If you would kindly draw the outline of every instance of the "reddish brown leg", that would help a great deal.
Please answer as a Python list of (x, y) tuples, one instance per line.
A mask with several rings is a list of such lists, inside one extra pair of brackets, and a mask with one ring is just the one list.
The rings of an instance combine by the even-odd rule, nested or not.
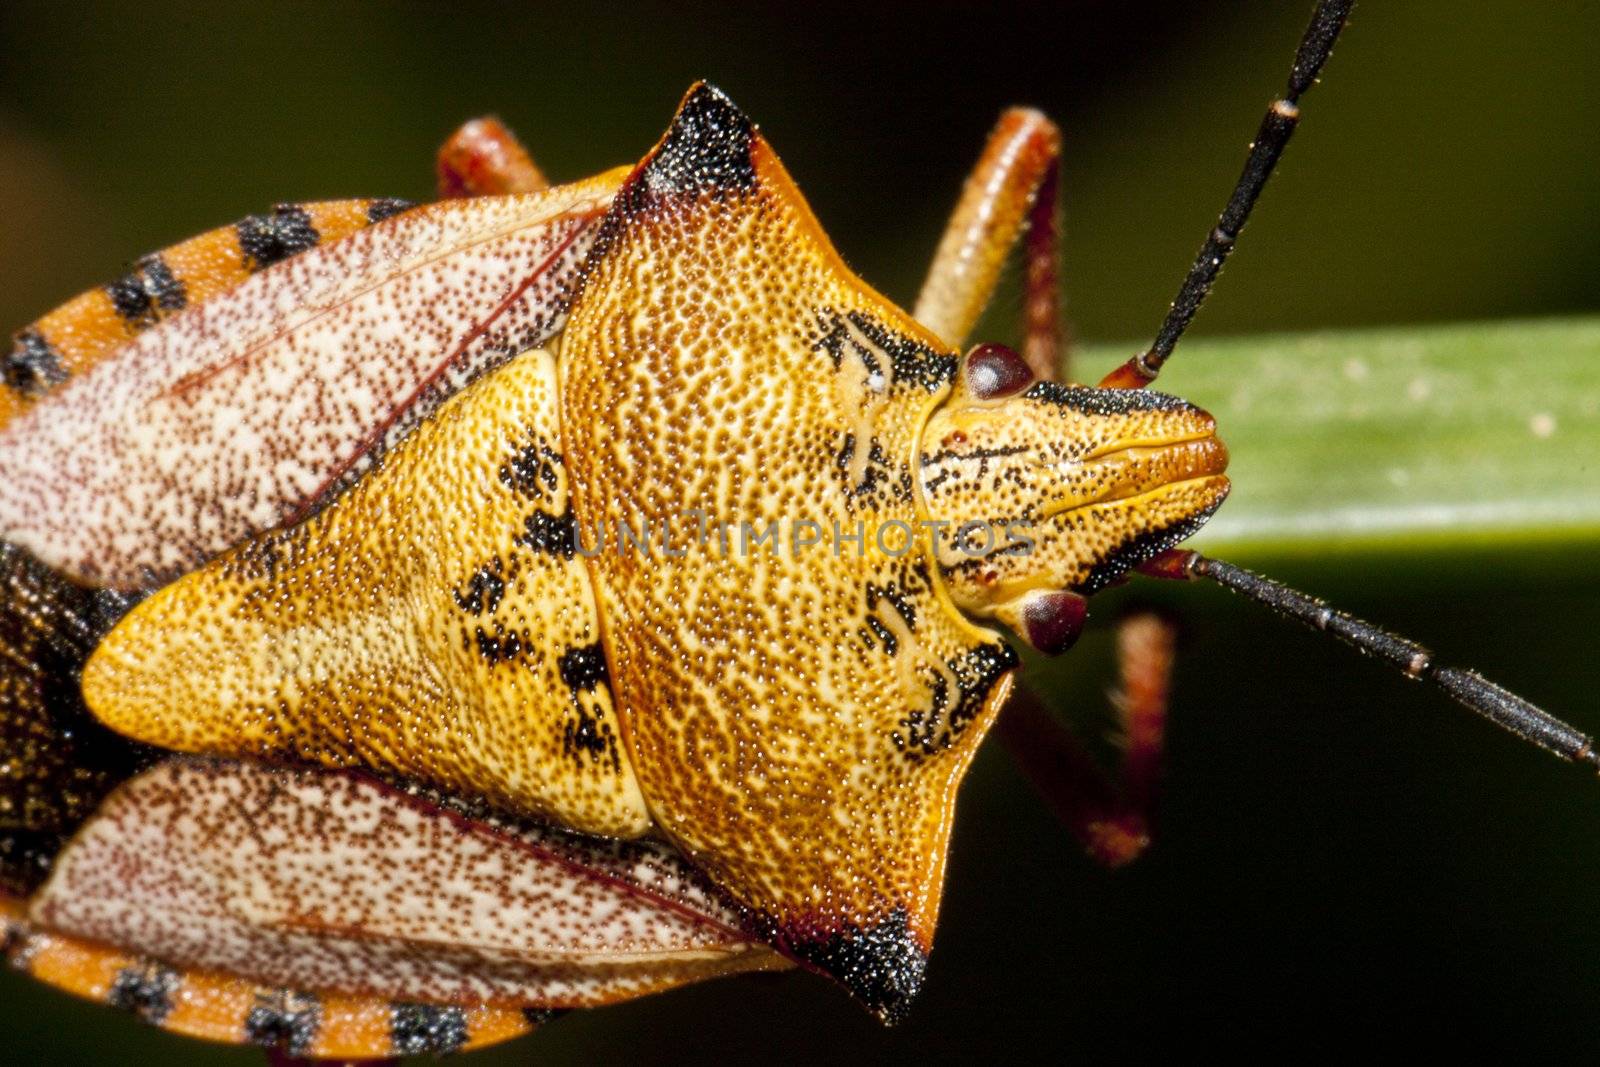
[(1125, 745), (1115, 780), (1087, 753), (1081, 741), (1026, 689), (1020, 690), (998, 722), (997, 731), (1025, 774), (1055, 813), (1096, 860), (1113, 869), (1136, 859), (1150, 843), (1152, 813), (1161, 771), (1170, 676), (1173, 662), (1175, 637), (1173, 624), (1152, 612), (1138, 612), (1120, 620), (1116, 641), (1121, 683), (1110, 698), (1119, 715)]
[[(948, 225), (918, 301), (915, 317), (951, 344), (960, 345), (990, 299), (1003, 261), (1020, 237), (1023, 241), (1025, 280), (1023, 359), (1037, 378), (1065, 380), (1067, 355), (1058, 298), (1060, 136), (1053, 124), (1037, 112), (1015, 108), (1002, 115)], [(1160, 777), (1174, 637), (1172, 624), (1149, 612), (1121, 619), (1116, 640), (1121, 685), (1110, 697), (1122, 724), (1124, 750), (1115, 780), (1087, 752), (1079, 738), (1026, 689), (1020, 690), (998, 721), (997, 732), (1046, 801), (1095, 859), (1113, 869), (1135, 860), (1150, 842), (1150, 818)], [(1035, 635), (1018, 630), (1039, 648)]]
[(961, 346), (991, 298), (1007, 255), (1022, 238), (1025, 249), (1024, 357), (1039, 378), (1057, 378), (1063, 353), (1057, 292), (1058, 210), (1060, 135), (1053, 122), (1035, 110), (1016, 108), (1003, 113), (968, 179), (938, 247), (915, 307), (914, 318), (952, 346)]
[(443, 199), (539, 192), (550, 185), (515, 135), (495, 117), (485, 117), (469, 121), (457, 130), (442, 146), (437, 156), (438, 196)]
[(1059, 159), (1058, 155), (1051, 160), (1031, 208), (1025, 239), (1025, 287), (1023, 356), (1035, 372), (1063, 380), (1068, 379), (1070, 347), (1061, 318), (1058, 270), (1060, 252)]

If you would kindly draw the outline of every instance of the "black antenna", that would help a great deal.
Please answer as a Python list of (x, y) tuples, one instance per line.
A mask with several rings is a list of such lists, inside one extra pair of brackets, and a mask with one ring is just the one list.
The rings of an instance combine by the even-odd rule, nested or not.
[(1431, 682), (1461, 704), (1508, 731), (1568, 761), (1600, 768), (1600, 757), (1591, 737), (1475, 672), (1436, 665), (1429, 649), (1334, 608), (1322, 601), (1240, 567), (1190, 551), (1174, 551), (1152, 560), (1146, 573), (1167, 578), (1204, 577), (1311, 628), (1327, 632), (1364, 654), (1384, 661), (1411, 678)]
[(1299, 120), (1298, 98), (1311, 87), (1343, 28), (1354, 0), (1320, 0), (1299, 45), (1284, 97), (1271, 104), (1251, 145), (1244, 169), (1215, 227), (1208, 236), (1181, 287), (1151, 347), (1116, 369), (1099, 384), (1103, 387), (1140, 388), (1154, 381), (1209, 292)]

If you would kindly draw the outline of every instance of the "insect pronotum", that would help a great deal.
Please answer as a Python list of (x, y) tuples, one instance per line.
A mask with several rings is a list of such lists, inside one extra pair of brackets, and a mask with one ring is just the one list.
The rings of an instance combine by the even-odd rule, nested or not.
[[(912, 315), (898, 309), (845, 269), (762, 133), (717, 89), (693, 86), (661, 141), (637, 164), (553, 189), (504, 127), (480, 119), (441, 150), (438, 204), (372, 200), (287, 205), (165, 250), (16, 335), (0, 400), (0, 716), (10, 776), (0, 781), (0, 879), (10, 961), (40, 979), (177, 1032), (312, 1057), (368, 1057), (480, 1047), (526, 1032), (562, 1009), (602, 1005), (720, 975), (801, 966), (834, 979), (885, 1022), (900, 1020), (923, 983), (942, 887), (955, 787), (1011, 690), (1018, 657), (999, 627), (1044, 653), (1065, 652), (1084, 625), (1087, 596), (1132, 574), (1213, 581), (1351, 644), (1569, 761), (1600, 764), (1587, 736), (1472, 672), (1437, 666), (1424, 649), (1263, 577), (1177, 547), (1224, 501), (1226, 454), (1209, 414), (1150, 385), (1209, 292), (1345, 23), (1350, 0), (1322, 0), (1224, 210), (1151, 346), (1093, 388), (1062, 383), (1054, 293), (1059, 135), (1036, 111), (1004, 114), (952, 218)], [(1148, 623), (1122, 631), (1129, 745), (1121, 807), (1084, 812), (1074, 830), (1108, 864), (1138, 854), (1161, 734), (1171, 634)], [(958, 354), (1019, 239), (1029, 284), (1023, 353), (985, 343)]]

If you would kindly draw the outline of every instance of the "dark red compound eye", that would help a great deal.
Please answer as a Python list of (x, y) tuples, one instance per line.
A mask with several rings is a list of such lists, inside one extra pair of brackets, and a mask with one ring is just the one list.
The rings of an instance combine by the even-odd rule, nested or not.
[(1021, 392), (1033, 383), (1035, 379), (1032, 371), (1020, 355), (1008, 347), (995, 343), (982, 343), (973, 347), (966, 356), (964, 370), (967, 388), (974, 397), (986, 400), (1003, 398)]
[(1048, 655), (1058, 655), (1070, 649), (1082, 632), (1087, 616), (1087, 598), (1074, 593), (1063, 591), (1038, 594), (1030, 597), (1023, 610), (1023, 636), (1036, 650)]

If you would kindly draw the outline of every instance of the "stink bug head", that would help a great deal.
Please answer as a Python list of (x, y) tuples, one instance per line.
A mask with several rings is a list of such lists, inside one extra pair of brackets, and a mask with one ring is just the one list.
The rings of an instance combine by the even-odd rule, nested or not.
[(957, 389), (929, 421), (923, 436), (920, 476), (924, 505), (936, 530), (948, 531), (938, 548), (941, 573), (956, 604), (973, 615), (1000, 619), (1040, 650), (1061, 651), (1063, 637), (1050, 622), (1072, 602), (1060, 594), (1088, 595), (1197, 531), (1227, 495), (1226, 454), (1210, 414), (1175, 397), (1151, 391), (1092, 388), (1032, 380), (1018, 355), (994, 345), (979, 345), (965, 357)]

